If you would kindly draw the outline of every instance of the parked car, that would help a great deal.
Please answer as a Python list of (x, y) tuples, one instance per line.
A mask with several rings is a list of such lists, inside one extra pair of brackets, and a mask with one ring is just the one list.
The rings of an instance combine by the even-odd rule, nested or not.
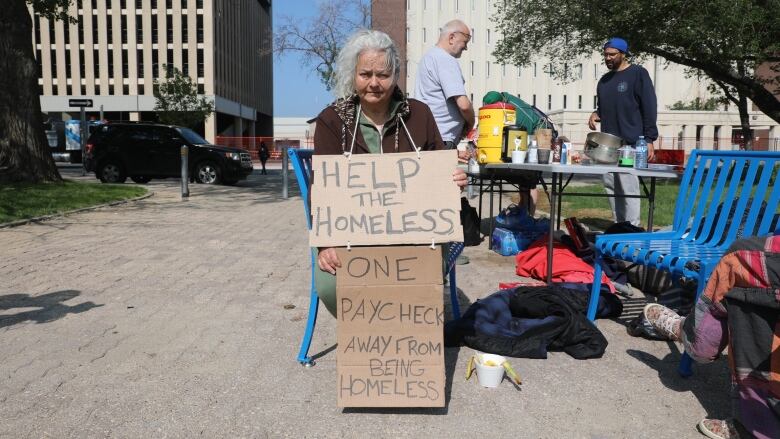
[(85, 157), (85, 166), (88, 172), (95, 172), (96, 177), (105, 183), (123, 183), (129, 176), (134, 182), (142, 184), (156, 178), (181, 177), (181, 147), (186, 144), (189, 148), (189, 176), (199, 183), (210, 184), (233, 184), (247, 177), (253, 170), (249, 153), (241, 149), (212, 145), (191, 129), (151, 123), (112, 122), (103, 125), (91, 135), (86, 144)]

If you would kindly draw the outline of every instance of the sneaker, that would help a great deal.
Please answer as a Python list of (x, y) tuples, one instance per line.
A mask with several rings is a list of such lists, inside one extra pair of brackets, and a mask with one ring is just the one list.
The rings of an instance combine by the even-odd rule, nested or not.
[(683, 318), (672, 310), (662, 305), (655, 303), (650, 303), (645, 306), (643, 312), (644, 316), (647, 321), (656, 331), (660, 336), (673, 341), (679, 341), (680, 337), (681, 325)]
[(456, 259), (455, 264), (458, 265), (464, 265), (469, 264), (470, 261), (468, 257), (464, 255), (460, 254)]
[(738, 439), (740, 436), (735, 425), (733, 420), (729, 419), (725, 420), (709, 419), (704, 419), (698, 423), (697, 428), (702, 434), (712, 439)]

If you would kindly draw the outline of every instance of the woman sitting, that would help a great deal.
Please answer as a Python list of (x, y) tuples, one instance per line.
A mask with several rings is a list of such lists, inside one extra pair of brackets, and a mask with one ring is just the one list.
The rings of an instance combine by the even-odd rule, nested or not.
[[(431, 110), (424, 104), (416, 100), (407, 98), (397, 85), (400, 68), (400, 61), (397, 48), (389, 36), (383, 32), (371, 30), (360, 30), (351, 36), (341, 50), (336, 61), (334, 91), (338, 99), (319, 114), (316, 120), (316, 129), (314, 137), (314, 155), (366, 154), (374, 154), (439, 150), (445, 149)], [(336, 289), (335, 272), (341, 265), (334, 248), (320, 248), (317, 257), (319, 270), (315, 270), (315, 285), (320, 298), (330, 313), (336, 316)], [(453, 182), (463, 189), (468, 180), (464, 170), (457, 169), (453, 171)]]

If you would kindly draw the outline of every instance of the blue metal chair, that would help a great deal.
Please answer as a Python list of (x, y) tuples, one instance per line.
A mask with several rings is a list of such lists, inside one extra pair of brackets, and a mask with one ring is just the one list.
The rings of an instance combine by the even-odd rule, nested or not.
[[(738, 237), (771, 234), (770, 227), (775, 216), (780, 198), (780, 186), (777, 182), (780, 152), (708, 151), (693, 150), (682, 177), (679, 194), (676, 200), (672, 231), (607, 235), (597, 236), (595, 245), (596, 257), (594, 280), (587, 316), (592, 321), (595, 317), (601, 283), (601, 259), (605, 256), (667, 271), (675, 278), (683, 277), (697, 280), (697, 300), (715, 266), (728, 248)], [(691, 359), (684, 354), (678, 371), (683, 376), (691, 376)]]
[[(313, 150), (289, 148), (288, 153), (302, 197), (308, 229), (311, 230), (310, 200), (309, 193), (311, 185)], [(319, 304), (319, 299), (315, 284), (315, 271), (317, 267), (314, 252), (310, 252), (311, 279), (309, 312), (304, 335), (297, 358), (298, 362), (306, 366), (311, 366), (315, 363), (308, 354), (317, 317)], [(460, 318), (460, 309), (457, 294), (455, 261), (465, 247), (462, 242), (449, 244), (449, 249), (446, 259), (446, 264), (449, 282), (452, 310), (454, 318)]]

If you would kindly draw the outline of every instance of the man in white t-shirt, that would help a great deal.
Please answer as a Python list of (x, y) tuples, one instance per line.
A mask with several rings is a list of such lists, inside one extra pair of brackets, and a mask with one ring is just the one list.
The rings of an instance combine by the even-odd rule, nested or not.
[(475, 116), (472, 104), (466, 94), (463, 75), (458, 60), (471, 39), (471, 33), (469, 27), (463, 22), (459, 20), (452, 20), (442, 27), (437, 45), (427, 51), (419, 63), (414, 96), (429, 106), (435, 119), (443, 140), (448, 148), (455, 148), (461, 138), (473, 128)]

